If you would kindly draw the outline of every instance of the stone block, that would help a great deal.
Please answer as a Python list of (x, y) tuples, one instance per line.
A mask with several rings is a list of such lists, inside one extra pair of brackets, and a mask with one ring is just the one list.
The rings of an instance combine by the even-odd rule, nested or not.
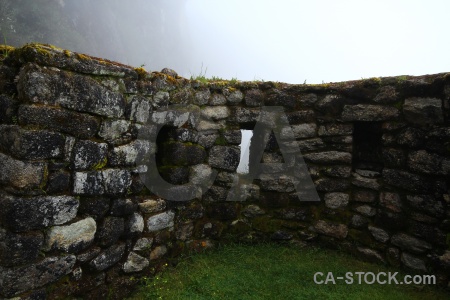
[(249, 205), (242, 210), (242, 213), (245, 217), (252, 218), (259, 216), (264, 215), (266, 212), (257, 205), (252, 204), (250, 205)]
[(399, 145), (406, 146), (410, 148), (415, 148), (419, 147), (425, 143), (425, 133), (423, 130), (416, 128), (408, 127), (400, 132), (397, 136), (394, 137), (394, 141), (393, 142), (398, 144)]
[(384, 243), (388, 241), (389, 239), (390, 238), (388, 233), (384, 230), (383, 229), (371, 226), (368, 227), (368, 228), (372, 235), (376, 240), (381, 242)]
[(333, 136), (352, 135), (353, 133), (353, 124), (352, 124), (351, 124), (329, 123), (331, 124), (326, 124), (319, 127), (318, 131), (318, 135), (321, 136)]
[(409, 268), (414, 270), (419, 271), (426, 272), (427, 270), (427, 268), (425, 262), (421, 259), (409, 254), (410, 253), (403, 252), (401, 255), (401, 260), (404, 265)]
[(50, 174), (48, 178), (48, 183), (47, 188), (46, 190), (47, 194), (51, 194), (51, 195), (64, 193), (68, 191), (70, 187), (70, 173), (61, 171), (62, 172), (58, 172), (50, 173)]
[(16, 157), (29, 160), (42, 159), (55, 159), (60, 158), (64, 155), (65, 137), (61, 134), (43, 130), (24, 130), (15, 125), (0, 125), (0, 138), (1, 142), (0, 149)]
[(443, 123), (444, 121), (443, 111), (442, 104), (442, 100), (435, 98), (407, 98), (403, 106), (403, 112), (406, 119), (408, 121), (415, 124), (422, 124), (420, 125), (430, 124)]
[(306, 154), (303, 156), (306, 161), (309, 161), (314, 163), (323, 164), (337, 164), (341, 163), (346, 164), (350, 164), (352, 160), (352, 157), (351, 153), (335, 151), (325, 151), (327, 152), (322, 152), (316, 153)]
[(337, 95), (331, 94), (327, 95), (323, 98), (321, 100), (317, 101), (317, 96), (313, 94), (310, 94), (312, 95), (306, 98), (307, 97), (303, 98), (311, 103), (307, 105), (310, 106), (314, 105), (315, 109), (319, 112), (323, 114), (333, 115), (337, 115), (341, 112), (343, 104), (342, 98)]
[(353, 193), (353, 197), (352, 201), (356, 202), (373, 203), (377, 200), (377, 195), (375, 192), (368, 190), (354, 190)]
[(225, 88), (223, 91), (223, 93), (225, 96), (228, 104), (230, 105), (234, 105), (238, 104), (242, 101), (244, 97), (243, 93), (239, 90), (229, 88)]
[(7, 267), (13, 267), (18, 265), (31, 264), (37, 259), (44, 241), (44, 235), (40, 232), (28, 232), (25, 234), (18, 234), (1, 229), (0, 230), (0, 266)]
[(103, 247), (107, 247), (112, 245), (116, 243), (120, 237), (124, 234), (125, 226), (124, 219), (119, 217), (107, 217), (99, 224), (97, 232), (97, 238), (99, 245)]
[(153, 101), (151, 101), (152, 104), (155, 109), (157, 109), (168, 105), (170, 101), (170, 96), (168, 92), (164, 91), (157, 91), (153, 97)]
[(95, 117), (91, 115), (72, 111), (60, 108), (34, 105), (21, 105), (18, 111), (19, 124), (26, 125), (37, 126), (44, 129), (52, 130), (68, 134), (80, 138), (85, 139), (94, 137), (98, 131), (100, 126), (99, 120)]
[(177, 240), (186, 241), (190, 239), (192, 237), (194, 228), (193, 222), (189, 221), (179, 225), (175, 233), (176, 238)]
[(174, 219), (175, 213), (171, 211), (167, 211), (169, 212), (164, 212), (153, 216), (148, 219), (147, 222), (147, 229), (151, 232), (153, 232), (172, 227), (174, 226)]
[(201, 120), (195, 128), (197, 131), (207, 131), (220, 130), (225, 129), (226, 125), (226, 121), (224, 120), (216, 121)]
[(385, 264), (386, 262), (379, 252), (375, 250), (369, 248), (357, 247), (357, 250), (360, 255), (364, 259), (367, 261), (377, 263), (381, 263)]
[(185, 206), (181, 209), (179, 210), (178, 215), (178, 219), (181, 220), (192, 220), (199, 219), (203, 218), (204, 214), (204, 208), (201, 203), (195, 202), (191, 202), (191, 203)]
[(228, 107), (224, 106), (210, 106), (203, 108), (201, 111), (201, 116), (204, 117), (208, 120), (212, 120), (216, 121), (226, 119), (230, 116), (230, 110)]
[(34, 103), (38, 103), (63, 106), (62, 107), (81, 112), (87, 112), (111, 118), (119, 118), (124, 115), (125, 105), (125, 100), (121, 94), (114, 92), (103, 86), (92, 78), (59, 70), (45, 68), (30, 64), (21, 70), (18, 84), (19, 98)]
[(238, 174), (233, 172), (221, 171), (220, 172), (219, 171), (215, 180), (217, 182), (221, 184), (219, 185), (230, 187), (233, 185), (234, 181), (238, 179)]
[(87, 198), (83, 197), (80, 201), (79, 213), (89, 215), (93, 217), (94, 219), (98, 220), (105, 216), (108, 211), (109, 211), (110, 205), (110, 198), (98, 197)]
[(200, 132), (198, 134), (198, 144), (202, 146), (207, 149), (211, 148), (215, 143), (215, 142), (219, 136), (218, 132), (215, 130), (210, 130), (212, 131)]
[[(299, 139), (315, 137), (316, 136), (317, 126), (315, 123), (304, 123), (306, 124), (301, 124), (293, 125), (291, 126), (294, 137), (294, 138)], [(283, 136), (283, 132), (282, 130), (282, 134)]]
[(117, 245), (113, 245), (103, 251), (89, 263), (89, 266), (96, 271), (102, 271), (107, 269), (111, 267), (121, 260), (122, 257), (125, 252), (125, 245), (123, 244), (119, 244)]
[(411, 170), (430, 175), (450, 175), (450, 166), (447, 166), (447, 164), (450, 164), (450, 159), (444, 159), (444, 157), (428, 152), (424, 150), (419, 150), (421, 151), (417, 151), (411, 152), (408, 156), (408, 160), (407, 165)]
[(22, 189), (26, 190), (33, 189), (39, 189), (45, 186), (47, 179), (46, 175), (48, 171), (46, 163), (38, 162), (26, 162), (15, 159), (7, 155), (0, 153), (0, 184), (18, 189)]
[(102, 250), (100, 247), (93, 246), (95, 247), (91, 247), (87, 250), (77, 255), (77, 261), (78, 261), (84, 264), (84, 263), (88, 262), (97, 256), (98, 256)]
[(254, 106), (261, 106), (264, 102), (264, 95), (262, 91), (258, 89), (249, 89), (245, 94), (245, 103), (246, 105), (251, 107)]
[(75, 143), (73, 150), (73, 160), (72, 164), (75, 170), (84, 170), (93, 169), (97, 170), (105, 166), (107, 161), (107, 157), (108, 145), (105, 143), (97, 143), (92, 141), (86, 140), (80, 140)]
[(356, 211), (362, 215), (367, 217), (371, 217), (375, 216), (376, 212), (376, 209), (368, 205), (362, 205), (357, 207), (356, 206), (355, 211)]
[(276, 211), (276, 215), (281, 219), (285, 220), (306, 221), (311, 221), (312, 216), (313, 216), (310, 209), (308, 208), (284, 208)]
[(315, 112), (312, 110), (303, 110), (301, 111), (287, 112), (287, 115), (288, 123), (292, 125), (298, 124), (309, 123), (315, 122)]
[(394, 103), (398, 101), (398, 94), (394, 86), (384, 86), (380, 88), (378, 93), (373, 100), (375, 102), (382, 104), (390, 104)]
[(314, 228), (316, 232), (332, 237), (340, 239), (345, 239), (348, 233), (348, 228), (346, 225), (342, 224), (337, 224), (322, 220), (318, 220), (314, 225)]
[(324, 198), (326, 207), (334, 209), (346, 207), (348, 205), (349, 201), (349, 194), (343, 193), (327, 193)]
[(157, 199), (155, 200), (151, 199), (147, 199), (149, 200), (144, 200), (143, 202), (138, 204), (141, 212), (145, 213), (146, 214), (154, 213), (163, 211), (166, 207), (166, 201), (162, 199)]
[(114, 167), (119, 166), (134, 166), (139, 163), (147, 162), (149, 155), (156, 152), (156, 145), (146, 140), (134, 140), (133, 142), (113, 148), (113, 150), (109, 152), (108, 159), (109, 165)]
[(227, 195), (227, 201), (241, 201), (254, 200), (258, 200), (259, 198), (260, 192), (260, 188), (258, 185), (252, 184), (241, 184), (236, 188), (238, 189), (233, 189), (228, 192), (231, 193)]
[(106, 169), (101, 171), (75, 172), (74, 174), (73, 193), (77, 195), (90, 195), (94, 196), (105, 195), (117, 196), (125, 194), (132, 183), (130, 171), (117, 169)]
[(132, 137), (131, 128), (131, 122), (126, 120), (119, 120), (107, 119), (102, 122), (98, 135), (102, 138), (109, 143), (113, 145), (117, 145), (125, 143), (131, 141)]
[(182, 87), (178, 89), (171, 93), (170, 98), (170, 103), (173, 104), (178, 104), (185, 105), (189, 103), (190, 103), (191, 99), (192, 99), (193, 93), (192, 89), (188, 86), (186, 87)]
[(376, 105), (362, 104), (356, 105), (345, 105), (341, 117), (343, 121), (381, 121), (397, 119), (399, 115), (399, 110), (393, 107), (387, 106)]
[(236, 148), (232, 147), (222, 146), (213, 146), (209, 152), (209, 165), (212, 167), (222, 169), (229, 171), (235, 171), (240, 161), (240, 150)]
[(228, 189), (220, 186), (214, 186), (213, 184), (203, 196), (203, 200), (207, 202), (217, 202), (226, 201), (228, 194)]
[(197, 131), (191, 129), (183, 128), (178, 128), (172, 131), (172, 138), (177, 141), (181, 142), (185, 142), (198, 143), (198, 140), (199, 136), (197, 132)]
[(445, 214), (445, 204), (434, 196), (432, 195), (407, 195), (406, 198), (408, 204), (414, 209), (418, 211), (429, 215), (438, 218), (442, 218)]
[(61, 277), (70, 273), (76, 261), (76, 257), (72, 254), (67, 256), (57, 257), (49, 257), (44, 259), (38, 263), (26, 266), (13, 268), (11, 269), (0, 268), (0, 293), (7, 297), (12, 297), (26, 291), (36, 289), (45, 285), (56, 281), (61, 278)]
[(131, 184), (131, 175), (130, 171), (126, 170), (114, 169), (106, 169), (101, 172), (104, 181), (105, 193), (107, 195), (115, 196), (125, 194), (130, 186)]
[(137, 213), (133, 213), (127, 220), (125, 228), (125, 232), (127, 236), (132, 235), (136, 235), (142, 233), (144, 229), (144, 220), (141, 214)]
[(223, 136), (228, 144), (232, 144), (237, 145), (241, 144), (242, 138), (241, 130), (228, 130), (223, 132)]
[(350, 182), (349, 184), (348, 180), (343, 179), (331, 178), (322, 178), (315, 181), (314, 181), (317, 191), (328, 192), (345, 192), (350, 186)]
[(366, 227), (369, 221), (368, 220), (368, 219), (360, 215), (356, 214), (357, 215), (353, 215), (351, 221), (351, 226), (355, 228), (362, 228)]
[(232, 113), (232, 117), (234, 117), (237, 123), (254, 123), (259, 120), (260, 114), (261, 113), (260, 109), (254, 108), (246, 108), (236, 107), (234, 111)]
[(446, 250), (445, 253), (438, 258), (440, 263), (443, 268), (449, 270), (450, 268), (450, 251), (448, 250)]
[(273, 175), (263, 174), (258, 177), (261, 181), (260, 185), (262, 190), (266, 191), (287, 192), (293, 192), (298, 181), (299, 180), (295, 178), (290, 176), (282, 175)]
[(426, 241), (433, 245), (433, 248), (441, 247), (444, 248), (446, 247), (447, 238), (445, 228), (440, 229), (433, 224), (425, 224), (422, 222), (416, 222), (412, 220), (409, 223), (409, 232), (413, 233), (413, 235)]
[(309, 139), (301, 140), (297, 141), (298, 147), (299, 147), (301, 152), (316, 151), (322, 150), (326, 148), (326, 145), (321, 138), (312, 138), (314, 139)]
[[(136, 94), (138, 91), (138, 82), (136, 79), (138, 78), (124, 78), (123, 80), (125, 91), (125, 93), (130, 94)], [(143, 94), (145, 94), (144, 91)]]
[(75, 218), (79, 205), (79, 200), (71, 196), (39, 196), (26, 198), (9, 195), (4, 195), (0, 200), (0, 213), (5, 227), (16, 232), (21, 232), (46, 228), (50, 226), (63, 224)]
[(152, 107), (151, 106), (150, 99), (139, 95), (133, 95), (129, 97), (128, 102), (126, 109), (126, 119), (139, 123), (145, 123), (149, 120)]
[(48, 250), (55, 249), (65, 251), (65, 252), (76, 253), (88, 247), (93, 242), (97, 228), (96, 223), (94, 219), (90, 217), (84, 219), (69, 225), (63, 226), (56, 226), (52, 227), (47, 231), (46, 236), (45, 248)]
[(123, 266), (123, 271), (126, 273), (140, 272), (141, 271), (149, 266), (149, 260), (133, 252), (130, 252), (126, 261)]
[(73, 194), (78, 195), (97, 196), (105, 194), (105, 190), (104, 185), (102, 173), (101, 171), (90, 171), (88, 172), (75, 172), (73, 176)]
[[(0, 95), (0, 124), (12, 124), (14, 121), (17, 115), (17, 111), (19, 106), (19, 102), (15, 99), (10, 98), (9, 96), (5, 95), (1, 94), (3, 95)], [(4, 91), (3, 88), (2, 91)]]
[(311, 94), (302, 95), (300, 96), (298, 101), (302, 107), (313, 107), (315, 103), (316, 103), (318, 99), (316, 94), (310, 93)]
[(26, 61), (34, 62), (34, 63), (51, 67), (51, 69), (62, 68), (79, 73), (86, 74), (99, 75), (117, 77), (127, 77), (133, 79), (137, 79), (138, 75), (134, 68), (120, 64), (110, 62), (100, 59), (72, 52), (67, 50), (63, 50), (49, 45), (36, 44), (32, 45), (26, 45), (20, 49), (20, 57)]
[(209, 101), (211, 94), (209, 89), (204, 89), (196, 92), (195, 92), (194, 96), (193, 103), (197, 105), (206, 105)]
[(117, 198), (112, 200), (110, 214), (113, 216), (123, 216), (130, 215), (137, 211), (138, 207), (139, 206), (130, 199), (121, 198)]
[(194, 236), (202, 238), (216, 239), (220, 239), (224, 226), (221, 222), (215, 221), (205, 221), (207, 222), (202, 222), (198, 223), (198, 224), (195, 231)]
[(379, 190), (381, 186), (376, 178), (370, 178), (364, 177), (360, 175), (357, 173), (353, 173), (352, 184), (358, 187), (370, 189), (375, 190)]
[(163, 145), (162, 151), (165, 163), (170, 165), (185, 166), (195, 165), (203, 163), (206, 157), (206, 152), (204, 148), (198, 145), (178, 142), (170, 142)]
[(153, 238), (141, 238), (137, 240), (133, 248), (134, 251), (144, 251), (150, 249), (153, 243)]
[(419, 193), (430, 193), (435, 191), (435, 183), (422, 176), (418, 175), (404, 171), (392, 169), (384, 169), (382, 173), (383, 178), (386, 183), (412, 192)]
[(158, 246), (153, 249), (150, 254), (150, 260), (155, 260), (160, 258), (166, 254), (167, 252), (167, 247), (164, 245), (160, 246)]
[(406, 161), (406, 157), (403, 150), (399, 149), (391, 148), (383, 148), (382, 151), (382, 156), (383, 162), (386, 167), (403, 167)]
[(213, 94), (211, 98), (209, 104), (215, 106), (222, 105), (226, 104), (226, 100), (225, 96), (221, 94), (215, 94), (217, 93)]
[(275, 88), (273, 88), (267, 92), (267, 97), (265, 101), (266, 106), (282, 106), (286, 108), (288, 110), (293, 110), (295, 107), (297, 103), (295, 96), (291, 94), (284, 91), (281, 91)]
[(400, 262), (400, 250), (397, 248), (388, 248), (387, 250), (386, 257), (388, 262), (392, 265), (396, 267), (399, 267), (401, 263)]
[(414, 253), (418, 253), (418, 254), (426, 252), (428, 250), (432, 249), (432, 245), (424, 241), (408, 235), (403, 233), (399, 233), (394, 235), (393, 235), (391, 239), (392, 244), (396, 245), (397, 246), (406, 251), (409, 251)]

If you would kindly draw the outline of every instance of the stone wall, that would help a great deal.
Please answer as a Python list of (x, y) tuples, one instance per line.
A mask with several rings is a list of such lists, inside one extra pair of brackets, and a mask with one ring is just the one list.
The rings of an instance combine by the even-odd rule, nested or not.
[[(200, 251), (223, 241), (255, 242), (265, 240), (319, 244), (348, 251), (363, 259), (404, 267), (408, 271), (436, 274), (441, 284), (448, 285), (450, 265), (450, 73), (416, 77), (404, 76), (315, 85), (297, 85), (269, 82), (234, 82), (220, 81), (205, 83), (181, 78), (171, 70), (150, 73), (119, 64), (44, 45), (29, 45), (19, 49), (4, 49), (0, 78), (0, 296), (8, 298), (35, 299), (63, 297), (67, 295), (96, 299), (107, 296), (120, 299), (136, 282), (135, 278), (153, 274), (188, 250)], [(253, 181), (235, 172), (239, 162), (241, 129), (252, 129), (260, 119), (262, 107), (283, 106), (299, 150), (320, 197), (320, 201), (309, 201), (293, 188), (292, 178), (280, 173), (276, 166), (284, 159), (277, 140), (271, 135), (261, 161), (275, 166)], [(153, 155), (162, 179), (174, 185), (168, 198), (157, 196), (144, 184), (147, 167), (136, 160)], [(215, 174), (213, 185), (195, 192), (196, 197), (189, 201), (172, 201), (177, 197), (189, 193), (190, 183), (206, 181)], [(227, 201), (228, 191), (235, 181), (240, 183), (239, 201)], [(187, 115), (170, 109), (172, 103), (190, 108)], [(191, 120), (191, 112), (199, 112), (203, 120), (197, 123)], [(153, 135), (154, 139), (143, 139), (142, 134)], [(252, 145), (250, 157), (258, 150)]]

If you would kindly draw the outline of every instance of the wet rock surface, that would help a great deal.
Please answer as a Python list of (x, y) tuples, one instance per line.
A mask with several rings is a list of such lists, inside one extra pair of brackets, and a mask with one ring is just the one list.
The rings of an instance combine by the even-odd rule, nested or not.
[[(267, 241), (311, 243), (350, 251), (360, 259), (407, 268), (415, 272), (436, 272), (442, 282), (448, 282), (449, 259), (448, 250), (449, 221), (450, 123), (450, 83), (448, 74), (401, 78), (380, 78), (318, 85), (231, 81), (201, 82), (184, 79), (170, 69), (149, 73), (142, 70), (46, 45), (27, 45), (13, 51), (0, 64), (0, 298), (44, 299), (71, 297), (103, 298), (110, 293), (129, 289), (139, 276), (151, 273), (186, 251), (209, 249), (223, 240), (252, 242)], [(262, 125), (269, 134), (267, 145), (259, 145), (254, 132), (249, 151), (251, 160), (260, 166), (250, 166), (250, 174), (236, 173), (241, 157), (242, 130), (253, 130)], [(164, 182), (171, 184), (164, 195), (153, 189), (156, 176), (150, 170), (156, 170)], [(266, 112), (278, 106), (284, 114), (279, 120)], [(313, 185), (315, 195), (305, 188)]]

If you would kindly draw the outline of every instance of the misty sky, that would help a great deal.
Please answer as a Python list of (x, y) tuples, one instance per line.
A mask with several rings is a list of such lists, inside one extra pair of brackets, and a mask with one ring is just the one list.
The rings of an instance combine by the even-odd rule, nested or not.
[(137, 67), (143, 65), (149, 71), (158, 71), (165, 67), (172, 68), (184, 77), (202, 75), (227, 79), (276, 81), (292, 83), (313, 83), (332, 82), (382, 76), (431, 74), (450, 71), (450, 41), (449, 37), (450, 21), (450, 0), (242, 0), (0, 0), (0, 38), (15, 46), (30, 42), (48, 43), (71, 50), (117, 61)]
[(203, 62), (203, 70), (207, 67), (207, 76), (217, 76), (229, 79), (233, 77), (243, 80), (261, 79), (293, 83), (322, 83), (382, 76), (407, 75), (419, 75), (450, 71), (450, 41), (449, 37), (450, 21), (450, 0), (379, 0), (375, 1), (347, 0), (320, 0), (316, 1), (286, 0), (271, 1), (261, 0), (187, 0), (185, 9), (192, 45), (192, 57), (191, 64), (188, 68), (192, 74), (198, 74)]

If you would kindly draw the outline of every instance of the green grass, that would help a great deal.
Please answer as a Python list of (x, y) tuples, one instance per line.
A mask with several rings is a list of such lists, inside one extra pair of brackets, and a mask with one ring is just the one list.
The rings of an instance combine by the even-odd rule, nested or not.
[(207, 70), (207, 66), (203, 72), (203, 63), (202, 65), (199, 74), (196, 75), (191, 73), (190, 80), (195, 80), (199, 81), (203, 83), (224, 82), (229, 82), (230, 84), (234, 84), (238, 82), (237, 78), (234, 78), (234, 76), (231, 80), (220, 78), (222, 77), (214, 76), (210, 77), (206, 77)]
[[(395, 272), (395, 270), (378, 265), (361, 262), (350, 256), (334, 251), (320, 249), (291, 247), (269, 244), (263, 244), (255, 246), (235, 245), (223, 246), (219, 249), (192, 256), (181, 261), (176, 268), (169, 268), (153, 279), (146, 279), (142, 288), (129, 299), (372, 299), (450, 299), (450, 294), (433, 286), (362, 284), (347, 285), (342, 280), (336, 280), (336, 284), (318, 285), (313, 282), (313, 277), (316, 272), (333, 272), (333, 276), (344, 276), (346, 272)], [(400, 274), (396, 276), (400, 281), (404, 275)], [(357, 275), (353, 275), (356, 283)]]

